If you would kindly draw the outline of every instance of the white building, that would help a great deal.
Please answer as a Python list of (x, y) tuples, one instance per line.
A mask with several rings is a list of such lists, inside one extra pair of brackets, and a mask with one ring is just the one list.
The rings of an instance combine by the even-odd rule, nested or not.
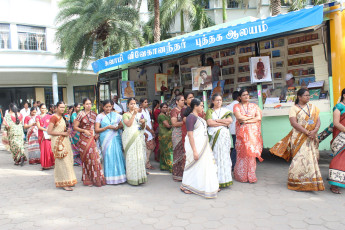
[(56, 75), (58, 83), (58, 90), (59, 100), (63, 100), (69, 105), (75, 102), (81, 102), (81, 98), (88, 96), (94, 98), (94, 87), (97, 81), (97, 77), (90, 67), (87, 71), (74, 74), (67, 74), (66, 65), (65, 61), (57, 58), (57, 45), (54, 41), (56, 28), (55, 23), (55, 18), (58, 12), (57, 0), (0, 0), (0, 105), (6, 108), (11, 101), (21, 105), (25, 100), (31, 103), (36, 100), (47, 104), (53, 103), (52, 80)]

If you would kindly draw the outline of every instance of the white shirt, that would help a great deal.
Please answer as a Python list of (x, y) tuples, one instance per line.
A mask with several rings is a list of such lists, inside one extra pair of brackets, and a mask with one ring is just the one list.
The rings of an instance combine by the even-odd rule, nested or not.
[(232, 117), (233, 121), (230, 125), (230, 134), (232, 135), (236, 135), (236, 117), (234, 115), (233, 111), (234, 105), (238, 104), (239, 102), (236, 100), (235, 100), (229, 105), (225, 107), (228, 108), (232, 113)]
[(123, 113), (124, 112), (121, 104), (118, 104), (114, 103), (114, 107), (113, 105), (115, 111), (121, 113)]
[[(144, 118), (146, 121), (146, 125), (151, 129), (153, 129), (151, 119), (150, 113), (148, 109), (143, 109), (141, 114), (143, 114)], [(147, 141), (149, 141), (153, 139), (153, 137), (151, 133), (147, 130), (145, 128), (145, 133), (147, 133), (148, 137)]]
[(27, 111), (24, 107), (21, 111), (20, 109), (20, 113), (22, 114), (24, 120), (27, 116), (31, 115), (30, 114), (30, 108), (27, 109)]

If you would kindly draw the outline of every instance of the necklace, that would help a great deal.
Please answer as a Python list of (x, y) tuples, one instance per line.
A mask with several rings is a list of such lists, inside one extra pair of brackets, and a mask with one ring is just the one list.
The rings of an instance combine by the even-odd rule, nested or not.
[(246, 111), (245, 108), (243, 104), (244, 103), (241, 103), (243, 108), (243, 111), (244, 109), (246, 116), (249, 112), (249, 104), (248, 102), (247, 109)]
[[(112, 120), (111, 117), (107, 116), (109, 115), (104, 113), (105, 115), (108, 119), (110, 123), (111, 124), (112, 124)], [(110, 114), (110, 113), (109, 112), (109, 114)]]
[(218, 119), (220, 119), (221, 109), (220, 107), (218, 115), (215, 109), (214, 110), (215, 114), (216, 114)]
[(309, 117), (308, 122), (309, 126), (310, 125), (314, 124), (314, 122), (311, 116), (310, 108), (309, 107), (307, 103), (306, 105), (308, 109), (308, 114), (298, 103), (298, 107)]

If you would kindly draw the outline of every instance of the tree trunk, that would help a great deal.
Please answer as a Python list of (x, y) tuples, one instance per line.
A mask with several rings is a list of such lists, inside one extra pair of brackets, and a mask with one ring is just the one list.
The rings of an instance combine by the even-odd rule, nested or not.
[(161, 35), (160, 24), (160, 15), (159, 4), (159, 0), (154, 0), (154, 18), (155, 16), (154, 21), (154, 42), (159, 42), (160, 40)]
[(222, 0), (222, 7), (223, 19), (223, 23), (225, 23), (227, 19), (227, 15), (226, 11), (227, 7), (227, 0)]
[(272, 16), (274, 16), (280, 14), (281, 14), (281, 0), (270, 0), (271, 8), (272, 12)]
[(142, 1), (143, 0), (139, 0), (137, 3), (137, 9), (139, 13), (141, 7)]
[[(109, 49), (108, 49), (104, 51), (104, 57), (106, 57), (110, 56), (110, 54)], [(104, 48), (107, 44), (107, 43), (104, 39), (102, 42)]]
[(181, 34), (184, 34), (185, 30), (184, 25), (184, 18), (183, 11), (180, 12), (180, 16), (181, 30)]

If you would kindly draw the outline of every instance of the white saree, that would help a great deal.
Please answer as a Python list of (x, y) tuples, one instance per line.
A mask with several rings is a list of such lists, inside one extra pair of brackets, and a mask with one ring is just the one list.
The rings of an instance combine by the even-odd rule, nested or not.
[(199, 159), (196, 161), (194, 160), (193, 151), (190, 144), (188, 135), (185, 140), (186, 162), (183, 177), (182, 183), (182, 187), (198, 195), (202, 196), (206, 198), (216, 198), (218, 193), (219, 185), (217, 174), (217, 168), (209, 142), (207, 131), (207, 126), (206, 121), (198, 117), (196, 122), (194, 126), (193, 134), (198, 154), (199, 152)]

